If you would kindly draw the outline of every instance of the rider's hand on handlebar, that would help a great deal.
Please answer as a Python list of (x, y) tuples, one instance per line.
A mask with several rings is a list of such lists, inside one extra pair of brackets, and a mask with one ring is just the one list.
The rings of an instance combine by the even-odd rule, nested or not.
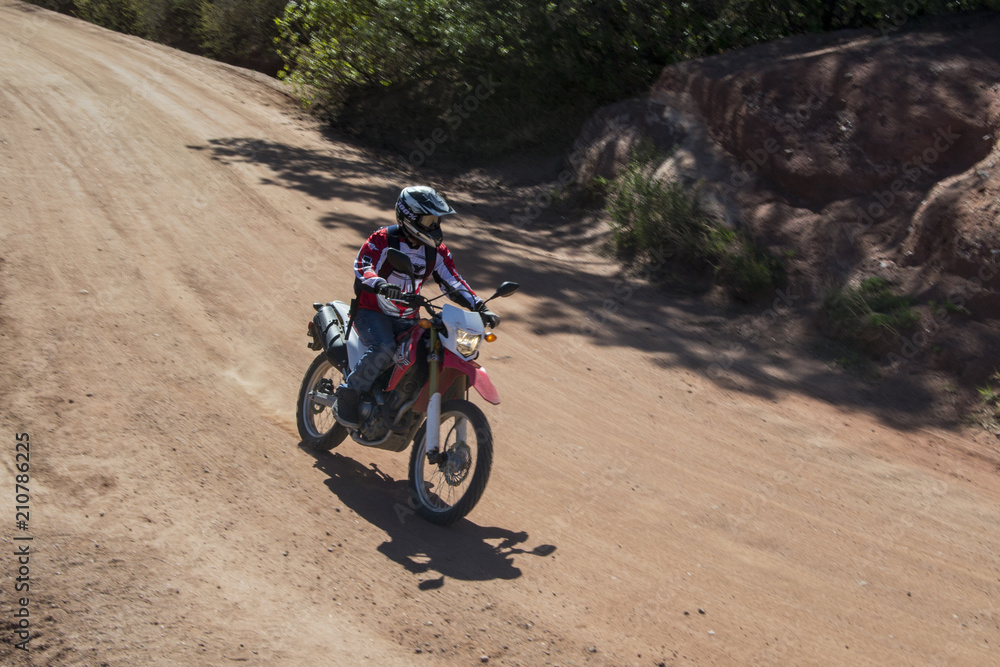
[(403, 296), (401, 288), (398, 286), (383, 280), (377, 286), (376, 290), (379, 295), (391, 300), (401, 300), (402, 296)]
[(487, 305), (483, 304), (478, 308), (479, 315), (480, 314), (484, 324), (489, 326), (490, 328), (494, 328), (498, 326), (500, 322), (500, 317), (488, 309)]

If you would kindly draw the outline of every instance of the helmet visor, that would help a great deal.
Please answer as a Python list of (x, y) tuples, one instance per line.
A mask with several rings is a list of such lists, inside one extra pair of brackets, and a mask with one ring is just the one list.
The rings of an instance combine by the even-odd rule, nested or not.
[(415, 222), (416, 226), (421, 229), (427, 231), (433, 231), (440, 228), (440, 216), (432, 215), (419, 215)]

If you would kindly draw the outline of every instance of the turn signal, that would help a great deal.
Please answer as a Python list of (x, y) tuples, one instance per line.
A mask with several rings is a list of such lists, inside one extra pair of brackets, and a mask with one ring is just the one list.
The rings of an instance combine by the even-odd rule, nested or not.
[(486, 334), (485, 339), (488, 342), (493, 342), (497, 340), (497, 337), (493, 332)]
[(426, 318), (422, 318), (418, 320), (418, 324), (422, 329), (429, 330), (432, 326), (432, 321)]

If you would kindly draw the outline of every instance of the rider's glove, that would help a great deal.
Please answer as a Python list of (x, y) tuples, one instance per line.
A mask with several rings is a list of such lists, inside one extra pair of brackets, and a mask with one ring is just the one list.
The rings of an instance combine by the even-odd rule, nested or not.
[(494, 313), (483, 303), (477, 309), (482, 319), (483, 323), (491, 328), (494, 328), (498, 326), (500, 322), (500, 317)]
[(402, 296), (402, 291), (400, 287), (381, 279), (376, 286), (376, 293), (390, 300), (399, 300)]

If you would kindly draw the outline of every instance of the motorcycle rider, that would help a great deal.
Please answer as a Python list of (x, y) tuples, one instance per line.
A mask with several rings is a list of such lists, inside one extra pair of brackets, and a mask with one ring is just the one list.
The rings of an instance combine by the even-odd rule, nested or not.
[[(354, 322), (355, 329), (367, 349), (357, 365), (337, 391), (337, 421), (349, 428), (359, 427), (358, 403), (362, 394), (369, 391), (374, 381), (392, 362), (396, 347), (396, 337), (413, 327), (419, 310), (410, 307), (403, 294), (418, 294), (426, 278), (432, 276), (451, 299), (480, 314), (485, 325), (496, 328), (500, 320), (475, 293), (457, 271), (450, 253), (443, 241), (441, 219), (456, 212), (439, 193), (427, 186), (409, 186), (401, 191), (395, 206), (397, 225), (382, 228), (373, 233), (362, 246), (355, 261), (355, 290), (358, 302)], [(411, 259), (415, 280), (394, 271), (387, 260), (389, 248), (398, 248)]]

